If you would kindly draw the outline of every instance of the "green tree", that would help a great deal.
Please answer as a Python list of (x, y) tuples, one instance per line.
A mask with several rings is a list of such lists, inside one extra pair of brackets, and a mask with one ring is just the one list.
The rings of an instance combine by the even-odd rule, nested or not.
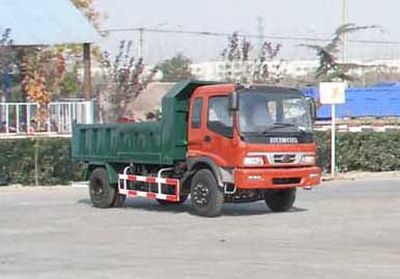
[(190, 65), (192, 62), (190, 59), (182, 54), (178, 54), (173, 57), (169, 59), (164, 60), (161, 64), (158, 65), (159, 70), (162, 72), (163, 76), (162, 81), (169, 82), (177, 82), (181, 80), (194, 78), (190, 69)]
[(4, 30), (0, 30), (0, 71), (2, 72), (6, 69), (12, 67), (15, 62), (15, 53), (12, 47), (11, 33), (11, 29), (8, 28)]
[(364, 30), (378, 28), (374, 25), (366, 26), (358, 26), (352, 23), (348, 24), (342, 25), (334, 32), (332, 40), (326, 45), (322, 45), (304, 44), (300, 45), (315, 51), (319, 59), (319, 66), (315, 73), (315, 79), (318, 81), (331, 81), (338, 80), (349, 81), (353, 81), (357, 78), (351, 74), (351, 71), (358, 68), (359, 68), (364, 66), (358, 64), (352, 63), (344, 63), (340, 62), (338, 56), (340, 52), (340, 47), (343, 42), (343, 36), (350, 33), (353, 33)]
[[(7, 28), (8, 29), (0, 30), (0, 101), (5, 101), (6, 97), (10, 98), (12, 94), (12, 90), (15, 83), (15, 71), (17, 67), (17, 57), (15, 49), (12, 45), (12, 38), (11, 40), (12, 34), (11, 29)], [(10, 99), (7, 100), (10, 101)]]

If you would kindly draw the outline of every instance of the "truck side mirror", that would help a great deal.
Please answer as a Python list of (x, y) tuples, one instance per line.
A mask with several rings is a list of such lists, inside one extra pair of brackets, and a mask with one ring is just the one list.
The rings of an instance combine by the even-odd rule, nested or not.
[(315, 100), (311, 97), (306, 97), (306, 99), (310, 113), (311, 117), (313, 122), (316, 122), (315, 121), (317, 117), (317, 110)]
[(229, 94), (229, 110), (232, 111), (238, 111), (239, 109), (239, 96), (237, 92), (236, 91)]

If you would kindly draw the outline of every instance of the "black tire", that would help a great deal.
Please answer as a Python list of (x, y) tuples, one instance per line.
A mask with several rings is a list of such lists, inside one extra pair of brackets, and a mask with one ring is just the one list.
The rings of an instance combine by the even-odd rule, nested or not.
[(120, 204), (120, 199), (116, 200), (116, 194), (117, 196), (116, 189), (112, 187), (109, 183), (107, 172), (104, 168), (95, 168), (91, 174), (89, 184), (89, 191), (92, 203), (94, 207), (103, 208), (108, 208), (112, 207), (115, 201), (116, 201), (116, 204)]
[(216, 217), (220, 215), (222, 208), (224, 200), (224, 195), (222, 189), (218, 187), (217, 182), (213, 174), (210, 170), (206, 169), (201, 169), (196, 172), (191, 182), (191, 187), (190, 191), (191, 199), (191, 204), (193, 209), (195, 213), (201, 216), (208, 217)]
[(277, 190), (271, 190), (267, 192), (265, 197), (265, 201), (268, 207), (274, 212), (283, 212), (287, 211), (291, 209), (294, 203), (296, 196), (296, 188), (287, 188), (289, 189)]
[(183, 194), (185, 195), (181, 195), (180, 198), (179, 202), (175, 202), (166, 200), (156, 199), (157, 202), (161, 205), (165, 206), (172, 205), (177, 204), (175, 205), (182, 204), (187, 200), (188, 196), (188, 194)]
[(123, 207), (123, 206), (125, 202), (126, 196), (124, 195), (122, 195), (116, 192), (115, 197), (113, 202), (112, 207), (117, 208)]

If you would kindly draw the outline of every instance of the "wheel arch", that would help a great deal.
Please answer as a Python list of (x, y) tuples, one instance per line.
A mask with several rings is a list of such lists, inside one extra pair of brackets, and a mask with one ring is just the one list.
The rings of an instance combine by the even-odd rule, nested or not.
[(202, 156), (202, 157), (191, 158), (187, 159), (187, 163), (188, 169), (187, 174), (186, 174), (183, 182), (190, 181), (193, 176), (197, 170), (204, 168), (210, 169), (217, 181), (218, 186), (224, 187), (224, 183), (233, 183), (233, 168), (223, 168), (216, 165), (213, 160), (207, 157)]
[(91, 162), (87, 164), (87, 166), (85, 174), (85, 180), (89, 180), (90, 178), (91, 173), (97, 168), (102, 168), (106, 169), (107, 174), (110, 185), (116, 185), (118, 182), (118, 173), (116, 169), (111, 165), (107, 163), (101, 162)]

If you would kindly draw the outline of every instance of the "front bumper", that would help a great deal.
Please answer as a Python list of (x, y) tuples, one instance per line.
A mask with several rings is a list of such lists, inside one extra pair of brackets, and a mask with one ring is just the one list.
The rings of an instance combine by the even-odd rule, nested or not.
[(280, 169), (272, 168), (245, 168), (235, 169), (234, 178), (235, 184), (237, 188), (248, 189), (276, 189), (283, 188), (304, 187), (315, 186), (321, 183), (321, 170), (317, 167), (305, 167), (303, 168), (278, 168)]

